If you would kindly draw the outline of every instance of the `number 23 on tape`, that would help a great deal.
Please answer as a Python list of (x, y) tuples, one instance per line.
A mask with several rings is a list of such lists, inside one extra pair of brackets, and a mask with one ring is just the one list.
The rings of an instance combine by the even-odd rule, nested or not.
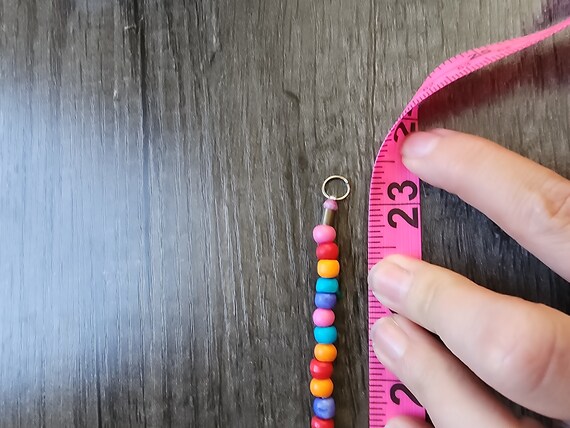
[[(370, 269), (379, 261), (391, 254), (402, 254), (421, 259), (421, 222), (419, 180), (405, 168), (401, 161), (400, 150), (401, 143), (406, 135), (419, 129), (418, 120), (419, 105), (432, 95), (455, 81), (491, 64), (537, 43), (567, 28), (570, 24), (569, 18), (544, 30), (522, 37), (505, 41), (462, 53), (444, 62), (429, 75), (390, 130), (382, 145), (375, 162), (370, 186), (368, 240), (368, 268)], [(395, 416), (404, 415), (426, 418), (426, 413), (420, 403), (406, 387), (376, 359), (371, 341), (369, 347), (369, 420), (371, 428), (384, 427), (389, 419)], [(369, 329), (380, 318), (390, 315), (390, 311), (379, 303), (373, 295), (369, 292)]]

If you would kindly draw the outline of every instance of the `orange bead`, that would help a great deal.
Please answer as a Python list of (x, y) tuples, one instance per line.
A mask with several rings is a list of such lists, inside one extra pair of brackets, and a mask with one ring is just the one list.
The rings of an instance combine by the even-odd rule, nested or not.
[(316, 360), (323, 362), (334, 362), (337, 356), (337, 350), (335, 346), (331, 344), (317, 344), (314, 349), (314, 356)]
[(310, 385), (310, 390), (313, 396), (320, 398), (327, 398), (331, 396), (334, 388), (333, 383), (331, 379), (312, 379)]
[(339, 275), (340, 269), (340, 263), (336, 260), (318, 260), (317, 270), (320, 277), (327, 278), (335, 278)]

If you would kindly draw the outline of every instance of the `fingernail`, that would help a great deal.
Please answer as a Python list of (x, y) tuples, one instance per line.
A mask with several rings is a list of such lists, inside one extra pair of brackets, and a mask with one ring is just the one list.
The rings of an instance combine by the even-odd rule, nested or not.
[(402, 156), (406, 158), (421, 158), (430, 154), (435, 148), (437, 144), (441, 139), (441, 135), (430, 132), (416, 132), (409, 135), (404, 142), (401, 151)]
[(402, 428), (408, 425), (406, 425), (397, 420), (390, 420), (392, 421), (388, 421), (388, 422), (385, 426), (385, 428)]
[(392, 262), (384, 260), (377, 264), (370, 272), (368, 282), (375, 296), (385, 305), (393, 309), (398, 309), (403, 301), (411, 286), (412, 275), (404, 268)]
[(371, 333), (374, 350), (379, 360), (386, 364), (394, 362), (402, 357), (407, 346), (408, 341), (408, 337), (391, 317), (379, 319), (373, 327)]

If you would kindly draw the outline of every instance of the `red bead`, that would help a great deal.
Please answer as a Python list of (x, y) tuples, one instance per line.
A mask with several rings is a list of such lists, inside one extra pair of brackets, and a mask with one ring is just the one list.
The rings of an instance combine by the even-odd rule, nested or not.
[(311, 428), (334, 428), (334, 420), (332, 419), (322, 419), (315, 416), (311, 418)]
[(331, 377), (333, 372), (333, 364), (329, 362), (325, 362), (319, 361), (313, 358), (310, 363), (310, 372), (312, 377), (316, 379), (327, 379)]
[(333, 260), (337, 260), (339, 255), (339, 249), (336, 243), (330, 242), (331, 243), (326, 243), (318, 245), (316, 251), (317, 259), (321, 260), (324, 259)]

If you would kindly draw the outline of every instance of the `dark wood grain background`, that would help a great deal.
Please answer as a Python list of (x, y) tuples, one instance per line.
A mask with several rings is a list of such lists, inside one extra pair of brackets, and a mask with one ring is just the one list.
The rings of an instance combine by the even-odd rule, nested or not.
[[(315, 272), (314, 246), (309, 233), (320, 215), (322, 179), (335, 172), (348, 176), (354, 189), (340, 216), (344, 298), (339, 310), (340, 351), (335, 378), (339, 428), (367, 426), (367, 347), (366, 220), (369, 177), (379, 141), (428, 72), (446, 58), (463, 50), (530, 32), (570, 14), (568, 1), (542, 3), (538, 0), (391, 0), (373, 1), (305, 0), (2, 0), (0, 6), (0, 425), (4, 427), (134, 426), (251, 427), (308, 427), (310, 405), (308, 364), (313, 344), (310, 331)], [(444, 126), (489, 137), (569, 177), (570, 173), (570, 44), (568, 32), (456, 84), (427, 103), (422, 110), (423, 126)], [(570, 311), (570, 287), (501, 232), (496, 225), (454, 197), (425, 185), (422, 191), (425, 259), (450, 267), (491, 288)]]

